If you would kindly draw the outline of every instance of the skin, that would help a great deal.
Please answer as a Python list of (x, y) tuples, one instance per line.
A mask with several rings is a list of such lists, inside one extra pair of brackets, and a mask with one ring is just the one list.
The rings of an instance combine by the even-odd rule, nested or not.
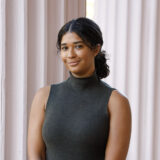
[[(100, 48), (100, 45), (96, 45), (98, 46), (94, 49), (90, 49), (82, 40), (76, 33), (70, 32), (64, 35), (61, 42), (61, 58), (65, 65), (68, 70), (71, 71), (74, 76), (77, 77), (81, 78), (90, 76), (94, 71), (95, 70), (94, 61), (95, 56), (97, 55)], [(76, 65), (72, 64), (69, 62), (78, 62)]]
[(31, 107), (29, 120), (28, 133), (28, 160), (45, 160), (45, 146), (44, 142), (42, 138), (42, 126), (44, 121), (45, 113), (45, 108), (48, 96), (49, 96), (50, 87), (49, 86), (45, 86), (47, 87), (40, 88), (36, 93), (33, 99)]
[[(129, 102), (126, 97), (116, 90), (114, 90), (111, 95), (108, 104), (108, 111), (110, 115), (110, 128), (108, 142), (106, 146), (105, 156), (105, 160), (125, 160), (128, 150), (131, 132), (131, 112)], [(68, 70), (71, 71), (74, 76), (81, 78), (91, 76), (95, 69), (94, 58), (99, 52), (101, 46), (99, 45), (94, 49), (90, 49), (82, 40), (76, 33), (69, 33), (71, 32), (65, 34), (62, 38), (61, 45), (61, 58), (65, 65)], [(35, 95), (31, 107), (29, 122), (28, 133), (28, 156), (29, 160), (45, 160), (45, 146), (44, 142), (42, 138), (42, 127), (44, 120), (45, 114), (45, 110), (50, 90), (50, 86), (46, 86), (39, 89)], [(106, 108), (107, 110), (107, 105)]]

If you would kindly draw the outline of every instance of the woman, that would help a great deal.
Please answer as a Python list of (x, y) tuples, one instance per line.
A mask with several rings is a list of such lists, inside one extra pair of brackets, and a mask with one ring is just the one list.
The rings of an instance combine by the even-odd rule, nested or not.
[(57, 47), (62, 60), (69, 71), (70, 77), (62, 83), (54, 84), (39, 89), (34, 97), (31, 108), (28, 132), (28, 154), (29, 160), (108, 160), (125, 160), (128, 150), (131, 131), (131, 113), (128, 99), (118, 91), (102, 81), (100, 79), (107, 77), (109, 73), (109, 68), (106, 62), (105, 54), (101, 50), (103, 44), (102, 33), (96, 23), (89, 19), (85, 18), (77, 18), (79, 19), (72, 20), (65, 24), (58, 33)]

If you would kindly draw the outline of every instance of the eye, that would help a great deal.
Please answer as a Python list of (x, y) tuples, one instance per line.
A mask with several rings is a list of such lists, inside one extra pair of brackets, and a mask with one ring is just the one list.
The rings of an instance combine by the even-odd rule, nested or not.
[(76, 49), (80, 49), (83, 48), (83, 45), (76, 45), (75, 47)]
[(66, 46), (65, 46), (61, 47), (62, 52), (63, 51), (65, 51), (69, 48)]

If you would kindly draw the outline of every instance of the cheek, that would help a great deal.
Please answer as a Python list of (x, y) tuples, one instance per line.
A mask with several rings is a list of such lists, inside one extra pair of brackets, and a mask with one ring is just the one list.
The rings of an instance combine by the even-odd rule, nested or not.
[(92, 63), (93, 63), (94, 59), (94, 55), (93, 57), (92, 53), (87, 53), (86, 55), (86, 52), (83, 56), (84, 61), (89, 64)]
[(64, 54), (60, 54), (61, 59), (65, 64), (66, 62), (66, 56), (65, 58)]

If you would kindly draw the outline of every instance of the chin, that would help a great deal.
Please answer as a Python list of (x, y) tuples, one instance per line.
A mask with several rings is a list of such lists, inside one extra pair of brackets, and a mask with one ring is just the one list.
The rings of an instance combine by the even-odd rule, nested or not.
[(81, 71), (74, 69), (69, 69), (69, 71), (75, 74), (77, 74), (81, 73)]
[(79, 69), (74, 68), (70, 68), (69, 71), (73, 73), (79, 75), (81, 75), (85, 72)]

